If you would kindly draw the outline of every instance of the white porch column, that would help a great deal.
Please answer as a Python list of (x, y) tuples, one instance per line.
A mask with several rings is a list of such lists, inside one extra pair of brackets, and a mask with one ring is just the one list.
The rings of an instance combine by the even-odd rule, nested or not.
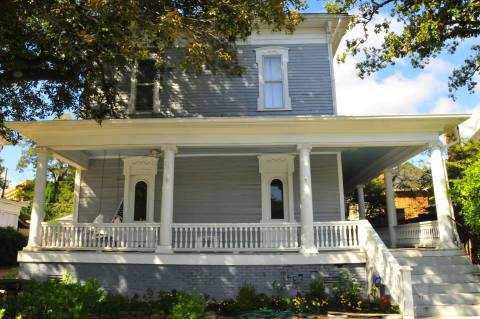
[(439, 247), (442, 248), (451, 248), (455, 247), (453, 240), (453, 224), (451, 219), (453, 210), (449, 199), (447, 182), (448, 184), (448, 179), (445, 168), (444, 160), (442, 154), (440, 141), (430, 144), (431, 150), (431, 156), (430, 160), (432, 179), (437, 216), (440, 240)]
[(174, 170), (175, 154), (177, 150), (175, 146), (171, 145), (162, 146), (164, 161), (162, 191), (160, 236), (160, 245), (157, 247), (156, 252), (163, 253), (168, 253), (172, 251), (172, 232), (173, 210), (174, 182)]
[(297, 149), (299, 150), (300, 191), (301, 211), (301, 252), (304, 254), (310, 254), (318, 252), (314, 242), (313, 213), (313, 204), (312, 195), (311, 176), (310, 157), (311, 145), (298, 145)]
[(361, 184), (356, 186), (357, 192), (357, 198), (359, 210), (359, 219), (361, 220), (366, 219), (365, 199), (364, 198), (364, 185)]
[(45, 200), (46, 179), (48, 164), (48, 154), (46, 149), (42, 148), (37, 148), (37, 161), (35, 185), (30, 222), (30, 226), (27, 249), (34, 249), (41, 246), (42, 232), (41, 223), (43, 222), (45, 214), (44, 210)]
[(387, 213), (388, 221), (388, 228), (391, 245), (391, 247), (396, 247), (396, 238), (395, 227), (397, 224), (397, 220), (395, 202), (395, 197), (394, 192), (392, 172), (391, 168), (389, 168), (384, 170), (384, 176), (386, 196)]

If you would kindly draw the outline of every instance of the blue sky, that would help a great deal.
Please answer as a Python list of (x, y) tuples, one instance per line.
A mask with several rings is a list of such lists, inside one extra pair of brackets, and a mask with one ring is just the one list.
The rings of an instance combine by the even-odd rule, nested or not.
[[(335, 65), (335, 77), (337, 88), (337, 102), (339, 114), (352, 115), (381, 114), (442, 113), (469, 112), (480, 112), (480, 93), (469, 94), (464, 90), (457, 92), (457, 99), (454, 103), (448, 96), (447, 80), (452, 69), (459, 65), (467, 55), (473, 40), (461, 45), (455, 55), (443, 54), (432, 60), (429, 66), (422, 70), (412, 68), (407, 61), (400, 61), (395, 65), (372, 76), (363, 80), (357, 77), (354, 62), (359, 58), (349, 58), (345, 64)], [(0, 153), (5, 165), (8, 169), (9, 179), (14, 183), (33, 178), (33, 173), (31, 169), (22, 173), (16, 172), (16, 165), (21, 152), (20, 147), (6, 146)], [(309, 1), (307, 12), (324, 12), (322, 1)], [(372, 44), (378, 44), (380, 39), (372, 37)], [(341, 46), (337, 52), (341, 52)]]

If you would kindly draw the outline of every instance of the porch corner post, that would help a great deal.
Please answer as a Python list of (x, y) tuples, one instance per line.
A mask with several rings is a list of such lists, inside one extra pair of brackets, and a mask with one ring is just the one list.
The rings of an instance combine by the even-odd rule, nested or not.
[(160, 242), (156, 249), (156, 253), (172, 253), (172, 232), (173, 210), (174, 182), (174, 170), (175, 154), (177, 150), (174, 145), (166, 145), (162, 147), (164, 159), (164, 161), (162, 191), (160, 235)]
[(430, 143), (431, 155), (430, 160), (432, 180), (436, 210), (437, 214), (439, 237), (440, 241), (438, 247), (441, 248), (454, 248), (453, 235), (454, 230), (452, 220), (451, 221), (453, 209), (448, 193), (448, 179), (442, 154), (440, 141)]
[(397, 243), (396, 238), (395, 226), (397, 226), (397, 220), (395, 202), (395, 197), (394, 192), (392, 170), (389, 168), (384, 170), (384, 176), (386, 197), (387, 213), (388, 223), (388, 227), (390, 242), (391, 247), (395, 248)]
[(310, 157), (311, 145), (299, 144), (297, 148), (299, 152), (300, 190), (301, 225), (301, 253), (306, 254), (311, 254), (318, 253), (318, 249), (315, 247), (313, 221), (313, 204), (312, 191), (311, 174)]
[(357, 192), (357, 198), (359, 210), (359, 219), (362, 220), (366, 219), (366, 212), (364, 194), (364, 185), (360, 184), (356, 186)]
[(35, 182), (34, 193), (34, 198), (33, 198), (29, 232), (27, 250), (33, 250), (39, 248), (42, 242), (42, 228), (41, 223), (43, 222), (45, 214), (44, 209), (45, 201), (46, 179), (48, 164), (48, 152), (46, 148), (39, 148), (36, 149), (37, 153), (37, 162)]

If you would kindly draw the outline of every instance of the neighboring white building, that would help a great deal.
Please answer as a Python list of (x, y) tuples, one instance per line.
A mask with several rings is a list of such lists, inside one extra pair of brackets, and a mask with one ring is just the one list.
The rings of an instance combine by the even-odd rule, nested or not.
[(18, 219), (20, 214), (21, 208), (25, 206), (24, 204), (11, 200), (3, 198), (0, 198), (0, 227), (12, 227), (17, 230), (18, 226)]
[[(272, 282), (280, 282), (286, 287), (306, 288), (314, 276), (332, 277), (341, 266), (353, 270), (368, 292), (375, 274), (380, 276), (394, 302), (399, 304), (405, 318), (441, 315), (453, 316), (477, 313), (480, 306), (456, 306), (456, 302), (466, 304), (479, 299), (467, 293), (480, 290), (464, 283), (476, 282), (455, 243), (455, 229), (447, 188), (447, 179), (439, 136), (468, 119), (466, 114), (423, 115), (341, 116), (337, 114), (333, 66), (333, 57), (350, 19), (347, 15), (309, 14), (293, 35), (264, 30), (239, 44), (239, 62), (244, 68), (244, 76), (232, 79), (208, 73), (194, 76), (182, 72), (175, 63), (178, 59), (178, 51), (169, 51), (171, 64), (164, 73), (154, 70), (150, 61), (139, 61), (132, 73), (124, 76), (120, 84), (130, 118), (104, 120), (101, 126), (92, 120), (65, 120), (5, 123), (9, 127), (37, 144), (38, 158), (29, 244), (19, 255), (20, 275), (25, 278), (52, 275), (67, 271), (81, 279), (95, 276), (106, 289), (124, 293), (144, 292), (148, 289), (195, 289), (218, 298), (233, 297), (244, 282), (254, 284), (259, 292), (273, 293)], [(431, 167), (438, 221), (397, 227), (391, 168), (426, 150), (431, 150)], [(390, 240), (393, 247), (411, 247), (426, 245), (439, 249), (431, 251), (390, 251), (367, 220), (346, 221), (344, 194), (356, 190), (363, 195), (363, 185), (383, 172), (385, 177)], [(73, 223), (43, 223), (48, 154), (77, 166)], [(365, 217), (360, 197), (359, 216)], [(122, 215), (123, 223), (114, 222), (116, 215)]]

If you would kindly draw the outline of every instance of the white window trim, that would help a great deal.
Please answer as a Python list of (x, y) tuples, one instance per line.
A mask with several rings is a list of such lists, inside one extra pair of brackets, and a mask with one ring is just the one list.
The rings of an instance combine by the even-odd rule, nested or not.
[(147, 185), (147, 207), (146, 222), (154, 222), (154, 208), (155, 184), (158, 167), (158, 157), (139, 156), (137, 157), (128, 157), (124, 159), (124, 174), (125, 178), (124, 189), (124, 222), (134, 222), (134, 212), (135, 190), (136, 183), (143, 180)]
[[(261, 223), (272, 223), (277, 222), (281, 223), (288, 222), (295, 222), (294, 216), (293, 187), (294, 155), (286, 154), (278, 154), (272, 155), (262, 155), (258, 156), (259, 162), (259, 170), (261, 174), (262, 209), (262, 216)], [(278, 179), (282, 181), (284, 186), (284, 219), (271, 219), (271, 180)]]
[[(257, 111), (274, 111), (291, 110), (291, 100), (289, 95), (288, 76), (288, 71), (287, 67), (288, 61), (288, 48), (280, 47), (261, 47), (256, 49), (256, 62), (258, 67), (259, 89), (259, 96), (257, 100)], [(269, 56), (277, 56), (281, 57), (282, 78), (283, 88), (283, 104), (284, 104), (282, 108), (266, 108), (264, 96), (265, 96), (264, 89), (264, 58)]]
[(128, 114), (144, 114), (157, 113), (161, 112), (160, 93), (159, 95), (160, 87), (160, 83), (158, 79), (158, 73), (155, 79), (153, 89), (153, 101), (152, 112), (148, 111), (136, 111), (136, 103), (137, 83), (137, 79), (138, 63), (136, 60), (132, 68), (130, 82), (130, 95), (128, 107)]

